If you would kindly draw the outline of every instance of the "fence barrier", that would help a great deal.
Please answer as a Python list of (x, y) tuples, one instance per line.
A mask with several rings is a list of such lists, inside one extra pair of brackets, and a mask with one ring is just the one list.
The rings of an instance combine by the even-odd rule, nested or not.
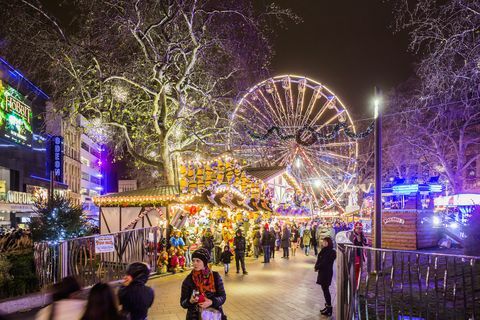
[(480, 257), (411, 251), (380, 249), (365, 247), (358, 247), (348, 244), (339, 243), (337, 247), (337, 319), (347, 320), (368, 319), (393, 319), (398, 320), (409, 319), (480, 319)]
[(101, 235), (73, 239), (55, 243), (49, 243), (43, 242), (34, 244), (34, 256), (37, 274), (42, 288), (56, 283), (66, 276), (75, 276), (85, 287), (101, 281), (106, 282), (122, 279), (129, 264), (138, 260), (149, 264), (152, 272), (156, 272), (156, 263), (162, 235), (162, 229), (158, 227), (148, 228), (129, 230), (111, 234), (114, 246), (113, 252), (95, 253), (95, 238)]

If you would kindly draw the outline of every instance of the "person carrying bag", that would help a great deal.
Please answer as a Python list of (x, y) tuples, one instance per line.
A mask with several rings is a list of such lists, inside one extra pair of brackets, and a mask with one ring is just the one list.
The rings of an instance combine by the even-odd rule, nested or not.
[(180, 303), (183, 308), (187, 310), (186, 320), (226, 320), (227, 318), (223, 312), (222, 306), (226, 300), (226, 293), (224, 288), (222, 279), (218, 272), (213, 271), (207, 266), (210, 259), (210, 254), (208, 250), (201, 248), (192, 253), (193, 270), (185, 279), (182, 284), (181, 296)]

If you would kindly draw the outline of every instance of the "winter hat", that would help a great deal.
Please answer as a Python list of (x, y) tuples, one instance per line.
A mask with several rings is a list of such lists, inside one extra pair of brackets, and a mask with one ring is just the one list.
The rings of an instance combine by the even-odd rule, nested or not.
[(354, 226), (355, 228), (360, 227), (364, 228), (363, 227), (363, 224), (359, 221), (357, 222), (356, 222)]
[(208, 250), (204, 248), (200, 248), (195, 251), (194, 251), (192, 255), (192, 259), (195, 258), (202, 260), (204, 263), (205, 268), (207, 266), (209, 261), (210, 261), (210, 254)]
[(146, 263), (140, 262), (134, 262), (127, 267), (126, 274), (132, 277), (133, 279), (138, 280), (144, 283), (147, 281), (150, 273), (150, 268)]

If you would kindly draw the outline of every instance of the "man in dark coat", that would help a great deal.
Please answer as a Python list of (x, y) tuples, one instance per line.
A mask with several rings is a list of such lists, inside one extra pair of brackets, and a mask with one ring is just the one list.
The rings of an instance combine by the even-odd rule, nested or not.
[(289, 255), (290, 239), (291, 235), (290, 231), (287, 226), (288, 225), (284, 225), (283, 230), (281, 237), (281, 246), (283, 249), (283, 258), (289, 259)]
[(154, 292), (152, 288), (145, 286), (150, 273), (149, 267), (145, 263), (135, 262), (128, 266), (125, 278), (124, 286), (120, 288), (118, 293), (119, 303), (122, 307), (123, 311), (129, 313), (131, 320), (143, 320), (147, 319), (147, 313), (154, 300)]
[(245, 259), (246, 241), (244, 236), (243, 238), (242, 232), (239, 228), (236, 233), (236, 237), (234, 239), (235, 256), (236, 266), (237, 273), (239, 273), (240, 268), (240, 264), (241, 262), (242, 270), (244, 275), (247, 275), (248, 273), (246, 270), (245, 263)]
[(325, 308), (321, 310), (321, 314), (324, 315), (331, 316), (333, 311), (331, 297), (329, 287), (331, 284), (333, 276), (333, 264), (336, 258), (336, 252), (333, 248), (333, 240), (329, 237), (323, 238), (323, 247), (318, 256), (315, 266), (315, 271), (318, 272), (317, 281), (316, 283), (320, 285), (324, 294), (325, 299), (326, 303)]
[(261, 239), (261, 244), (263, 248), (264, 254), (264, 259), (263, 263), (269, 263), (270, 261), (270, 232), (268, 228), (268, 225), (266, 225), (263, 231)]

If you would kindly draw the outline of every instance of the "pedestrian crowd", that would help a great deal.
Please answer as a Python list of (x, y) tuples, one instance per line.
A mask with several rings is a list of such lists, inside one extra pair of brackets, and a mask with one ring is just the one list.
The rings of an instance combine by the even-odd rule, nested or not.
[[(204, 319), (223, 320), (227, 319), (222, 307), (226, 300), (226, 293), (221, 275), (211, 269), (211, 264), (223, 264), (225, 276), (229, 274), (231, 261), (235, 261), (236, 273), (248, 274), (245, 263), (245, 256), (251, 256), (256, 259), (263, 255), (263, 263), (270, 263), (275, 257), (275, 253), (281, 251), (283, 260), (293, 258), (300, 248), (306, 256), (313, 255), (317, 258), (314, 269), (318, 274), (316, 283), (321, 286), (326, 304), (320, 313), (331, 317), (333, 309), (330, 290), (333, 274), (333, 265), (336, 258), (335, 243), (335, 234), (343, 230), (348, 230), (349, 226), (341, 221), (330, 223), (319, 221), (310, 221), (301, 223), (276, 222), (272, 226), (267, 223), (257, 224), (248, 229), (245, 236), (242, 228), (237, 229), (234, 236), (217, 229), (206, 229), (200, 235), (192, 234), (185, 230), (172, 230), (168, 243), (162, 242), (157, 263), (160, 270), (173, 272), (190, 270), (182, 283), (180, 304), (186, 311), (186, 320)], [(85, 320), (96, 319), (119, 320), (146, 320), (148, 311), (154, 301), (154, 291), (146, 285), (150, 272), (148, 263), (136, 262), (128, 266), (122, 286), (116, 291), (107, 283), (98, 283), (91, 288), (87, 300), (81, 298), (81, 288), (75, 278), (68, 277), (55, 286), (51, 304), (38, 312), (36, 320), (80, 319)], [(368, 244), (363, 232), (361, 223), (356, 223), (351, 238), (354, 245), (363, 246)], [(359, 268), (363, 260), (360, 249), (355, 268)]]

